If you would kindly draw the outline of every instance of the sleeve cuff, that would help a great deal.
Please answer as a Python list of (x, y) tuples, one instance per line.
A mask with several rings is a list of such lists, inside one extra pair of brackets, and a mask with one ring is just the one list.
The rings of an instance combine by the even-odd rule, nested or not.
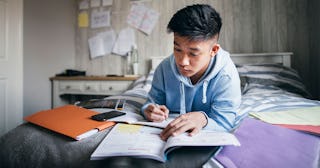
[(209, 117), (208, 116), (205, 112), (202, 111), (202, 112), (205, 116), (207, 120), (207, 124), (203, 127), (204, 130), (208, 130), (221, 131), (229, 131), (229, 130), (225, 128), (220, 125), (214, 120)]

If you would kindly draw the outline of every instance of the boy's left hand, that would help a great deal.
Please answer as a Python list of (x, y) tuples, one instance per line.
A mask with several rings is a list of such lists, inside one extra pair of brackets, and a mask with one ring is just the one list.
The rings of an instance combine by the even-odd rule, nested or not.
[(166, 140), (171, 136), (176, 136), (187, 131), (189, 131), (189, 135), (192, 136), (196, 134), (207, 124), (207, 120), (205, 116), (202, 112), (188, 112), (188, 113), (181, 115), (174, 120), (164, 129), (160, 135), (160, 136), (162, 140)]

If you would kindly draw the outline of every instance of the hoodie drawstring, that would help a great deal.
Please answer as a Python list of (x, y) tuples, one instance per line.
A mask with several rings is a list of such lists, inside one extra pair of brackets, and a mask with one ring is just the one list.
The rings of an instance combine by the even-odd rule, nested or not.
[(202, 102), (204, 105), (207, 101), (206, 93), (207, 91), (208, 81), (206, 80), (204, 80), (203, 87), (203, 91), (202, 89), (203, 93)]
[(180, 102), (180, 114), (185, 114), (186, 113), (185, 98), (184, 86), (183, 82), (180, 81), (180, 97), (181, 95)]
[[(186, 112), (185, 100), (185, 96), (184, 85), (182, 81), (180, 81), (180, 97), (181, 95), (180, 102), (180, 114), (185, 114)], [(203, 96), (202, 99), (202, 103), (205, 104), (207, 102), (206, 91), (207, 93), (208, 81), (206, 80), (204, 80), (203, 84), (203, 88), (202, 92)]]

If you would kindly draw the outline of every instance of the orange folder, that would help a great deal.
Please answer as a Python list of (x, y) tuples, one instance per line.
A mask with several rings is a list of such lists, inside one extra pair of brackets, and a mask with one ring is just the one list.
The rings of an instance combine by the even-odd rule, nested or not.
[(51, 130), (65, 135), (74, 138), (72, 139), (80, 140), (109, 127), (113, 126), (116, 123), (107, 121), (101, 122), (90, 119), (91, 115), (99, 114), (97, 112), (76, 106), (72, 105), (66, 105), (60, 107), (48, 110), (40, 111), (24, 118), (24, 120)]

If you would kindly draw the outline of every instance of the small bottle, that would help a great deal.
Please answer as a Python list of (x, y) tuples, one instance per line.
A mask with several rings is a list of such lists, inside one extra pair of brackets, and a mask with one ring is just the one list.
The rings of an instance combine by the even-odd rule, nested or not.
[(139, 73), (139, 68), (138, 70), (139, 65), (138, 52), (136, 47), (132, 47), (132, 51), (131, 55), (132, 63), (133, 74), (136, 75), (140, 74)]
[(127, 75), (131, 75), (132, 74), (132, 70), (131, 66), (132, 62), (132, 52), (131, 51), (127, 53), (126, 60), (126, 65), (125, 74)]

